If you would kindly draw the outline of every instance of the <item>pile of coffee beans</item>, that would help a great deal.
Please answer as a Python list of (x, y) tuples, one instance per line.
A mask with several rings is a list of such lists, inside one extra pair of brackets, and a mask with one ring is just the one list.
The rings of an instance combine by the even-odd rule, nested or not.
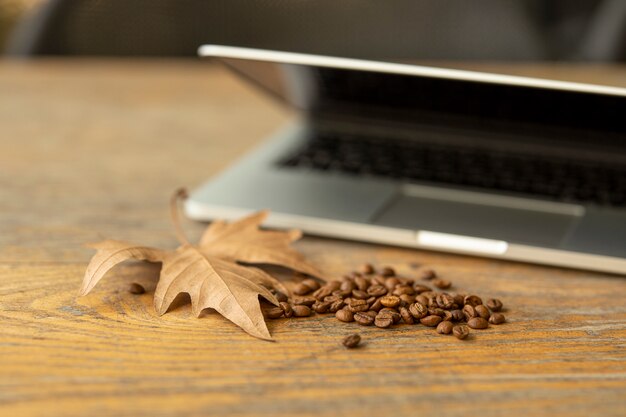
[(346, 275), (340, 280), (330, 281), (322, 285), (316, 280), (309, 278), (301, 280), (293, 290), (294, 296), (290, 298), (279, 291), (273, 291), (280, 303), (279, 307), (272, 307), (264, 310), (266, 317), (271, 319), (309, 316), (314, 313), (321, 314), (334, 314), (338, 321), (347, 323), (354, 322), (363, 326), (374, 326), (385, 329), (401, 323), (409, 325), (420, 324), (427, 327), (435, 328), (437, 333), (444, 335), (452, 334), (457, 338), (462, 340), (467, 338), (471, 329), (479, 330), (504, 323), (506, 319), (501, 312), (503, 305), (499, 299), (488, 299), (485, 304), (480, 296), (472, 294), (451, 293), (443, 291), (453, 286), (450, 281), (439, 278), (433, 269), (421, 269), (417, 279), (397, 276), (393, 267), (386, 266), (378, 270), (370, 264), (365, 264), (361, 268)]

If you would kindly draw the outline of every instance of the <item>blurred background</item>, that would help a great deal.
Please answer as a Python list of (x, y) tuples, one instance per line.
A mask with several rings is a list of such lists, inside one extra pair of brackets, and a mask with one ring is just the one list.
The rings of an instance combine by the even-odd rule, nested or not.
[(403, 60), (578, 61), (623, 62), (626, 58), (626, 1), (622, 0), (266, 0), (0, 0), (0, 44), (5, 54), (16, 56), (60, 55), (67, 56), (119, 56), (194, 57), (199, 44), (212, 43), (372, 59)]

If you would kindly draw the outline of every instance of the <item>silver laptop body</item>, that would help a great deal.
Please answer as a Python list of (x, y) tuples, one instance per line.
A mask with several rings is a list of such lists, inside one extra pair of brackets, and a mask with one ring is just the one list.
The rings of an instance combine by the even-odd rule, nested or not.
[(626, 89), (492, 74), (213, 45), (201, 46), (198, 55), (217, 58), (238, 74), (297, 110), (301, 116), (243, 159), (193, 192), (186, 204), (186, 214), (196, 220), (231, 219), (259, 209), (272, 209), (266, 226), (300, 228), (308, 234), (626, 274)]

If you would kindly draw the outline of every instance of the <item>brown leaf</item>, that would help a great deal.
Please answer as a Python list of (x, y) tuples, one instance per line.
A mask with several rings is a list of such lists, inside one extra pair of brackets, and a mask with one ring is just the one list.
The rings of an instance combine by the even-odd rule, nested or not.
[(324, 279), (323, 273), (306, 261), (305, 257), (288, 245), (302, 237), (300, 230), (278, 231), (259, 230), (259, 226), (268, 216), (268, 211), (260, 211), (240, 220), (230, 223), (218, 220), (213, 222), (207, 229), (200, 240), (200, 250), (205, 254), (252, 264), (270, 264), (283, 266), (309, 275)]
[(96, 243), (90, 244), (86, 246), (96, 249), (97, 253), (93, 256), (86, 270), (81, 288), (79, 292), (80, 295), (86, 295), (103, 277), (107, 271), (122, 262), (130, 259), (154, 262), (161, 262), (165, 252), (155, 248), (137, 245), (123, 241), (109, 240)]
[(177, 296), (182, 293), (190, 294), (193, 312), (198, 316), (204, 308), (212, 308), (253, 336), (263, 339), (271, 339), (260, 307), (258, 295), (278, 306), (278, 301), (270, 291), (262, 285), (272, 285), (273, 279), (259, 269), (241, 266), (233, 262), (205, 255), (191, 245), (185, 245), (170, 253), (164, 258), (159, 282), (154, 295), (155, 308), (159, 314), (164, 314)]

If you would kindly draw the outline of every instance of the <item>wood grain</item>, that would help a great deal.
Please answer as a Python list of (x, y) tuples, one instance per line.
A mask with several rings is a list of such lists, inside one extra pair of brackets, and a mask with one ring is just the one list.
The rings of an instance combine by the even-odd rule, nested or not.
[[(146, 62), (46, 62), (0, 63), (0, 360), (0, 415), (117, 416), (195, 415), (294, 416), (380, 415), (495, 416), (621, 416), (626, 415), (626, 281), (623, 277), (311, 237), (305, 238), (296, 246), (326, 270), (337, 276), (366, 261), (394, 265), (406, 276), (415, 273), (408, 265), (414, 262), (434, 267), (458, 289), (503, 299), (509, 323), (477, 333), (468, 341), (459, 341), (420, 326), (400, 326), (387, 331), (341, 323), (328, 316), (268, 322), (276, 343), (257, 341), (214, 313), (195, 320), (186, 304), (159, 318), (151, 303), (158, 270), (155, 265), (127, 264), (113, 271), (88, 297), (76, 297), (91, 251), (82, 244), (108, 237), (168, 248), (177, 245), (167, 217), (167, 198), (178, 185), (196, 186), (250, 148), (292, 115), (219, 69), (195, 62)], [(625, 67), (526, 66), (526, 72), (548, 76), (556, 70), (560, 78), (626, 85)], [(364, 347), (349, 352), (340, 345), (341, 337), (358, 330), (364, 338)], [(129, 282), (144, 283), (149, 293), (137, 296), (125, 291)], [(187, 222), (188, 235), (198, 238), (203, 226)], [(524, 66), (511, 68), (511, 72), (524, 72)], [(490, 67), (506, 73), (506, 65)]]

